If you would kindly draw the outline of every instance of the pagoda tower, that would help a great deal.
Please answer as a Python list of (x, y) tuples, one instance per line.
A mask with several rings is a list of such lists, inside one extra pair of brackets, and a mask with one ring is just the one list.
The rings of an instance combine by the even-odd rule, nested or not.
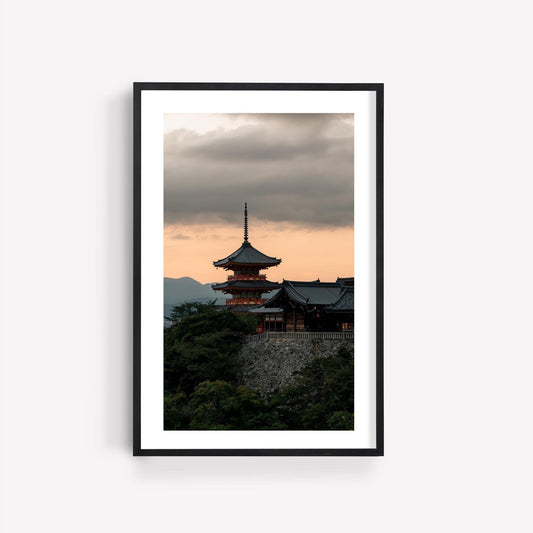
[(253, 247), (248, 240), (248, 216), (247, 203), (245, 203), (244, 216), (244, 240), (240, 248), (223, 259), (213, 262), (213, 266), (234, 272), (228, 276), (225, 282), (212, 285), (213, 290), (223, 292), (232, 296), (226, 300), (226, 305), (259, 305), (267, 301), (262, 295), (280, 287), (278, 283), (268, 281), (265, 274), (260, 274), (260, 271), (278, 265), (282, 260), (264, 254)]

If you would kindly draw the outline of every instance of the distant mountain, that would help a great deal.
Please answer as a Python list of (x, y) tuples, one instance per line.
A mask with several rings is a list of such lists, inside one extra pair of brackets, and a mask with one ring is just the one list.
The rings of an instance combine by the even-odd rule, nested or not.
[(203, 284), (189, 277), (183, 277), (179, 278), (164, 278), (164, 310), (166, 317), (173, 306), (188, 302), (201, 301), (205, 302), (215, 300), (217, 304), (224, 304), (226, 299), (226, 295), (222, 295), (212, 290), (210, 283)]

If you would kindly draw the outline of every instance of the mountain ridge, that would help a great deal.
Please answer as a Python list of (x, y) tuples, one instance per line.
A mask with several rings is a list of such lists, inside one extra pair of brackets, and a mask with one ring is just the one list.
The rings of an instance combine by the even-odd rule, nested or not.
[(188, 276), (177, 278), (164, 277), (164, 301), (165, 307), (177, 305), (191, 301), (217, 300), (217, 303), (225, 303), (225, 297), (221, 298), (221, 295), (212, 290), (211, 283), (207, 283), (203, 284)]

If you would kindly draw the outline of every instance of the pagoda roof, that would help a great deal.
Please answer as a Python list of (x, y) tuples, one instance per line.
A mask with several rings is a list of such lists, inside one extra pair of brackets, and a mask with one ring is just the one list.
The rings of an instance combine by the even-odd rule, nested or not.
[(235, 265), (255, 265), (262, 266), (266, 268), (278, 265), (282, 260), (274, 257), (267, 256), (252, 246), (248, 241), (244, 241), (239, 249), (238, 249), (228, 256), (213, 263), (215, 267), (219, 267), (228, 268)]
[(228, 281), (217, 284), (212, 285), (213, 290), (220, 290), (228, 288), (239, 288), (246, 289), (246, 288), (271, 290), (276, 289), (280, 287), (280, 283), (273, 282), (266, 280), (235, 280), (231, 281)]
[(335, 282), (321, 282), (318, 280), (309, 282), (284, 280), (278, 293), (265, 303), (265, 306), (277, 306), (282, 299), (284, 295), (291, 301), (300, 305), (315, 306), (330, 306), (339, 301), (346, 288), (341, 283)]

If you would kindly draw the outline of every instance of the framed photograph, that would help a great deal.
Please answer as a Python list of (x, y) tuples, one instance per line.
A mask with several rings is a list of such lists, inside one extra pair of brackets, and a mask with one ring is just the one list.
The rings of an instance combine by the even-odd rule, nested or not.
[(383, 455), (383, 84), (134, 83), (134, 318), (133, 455)]

